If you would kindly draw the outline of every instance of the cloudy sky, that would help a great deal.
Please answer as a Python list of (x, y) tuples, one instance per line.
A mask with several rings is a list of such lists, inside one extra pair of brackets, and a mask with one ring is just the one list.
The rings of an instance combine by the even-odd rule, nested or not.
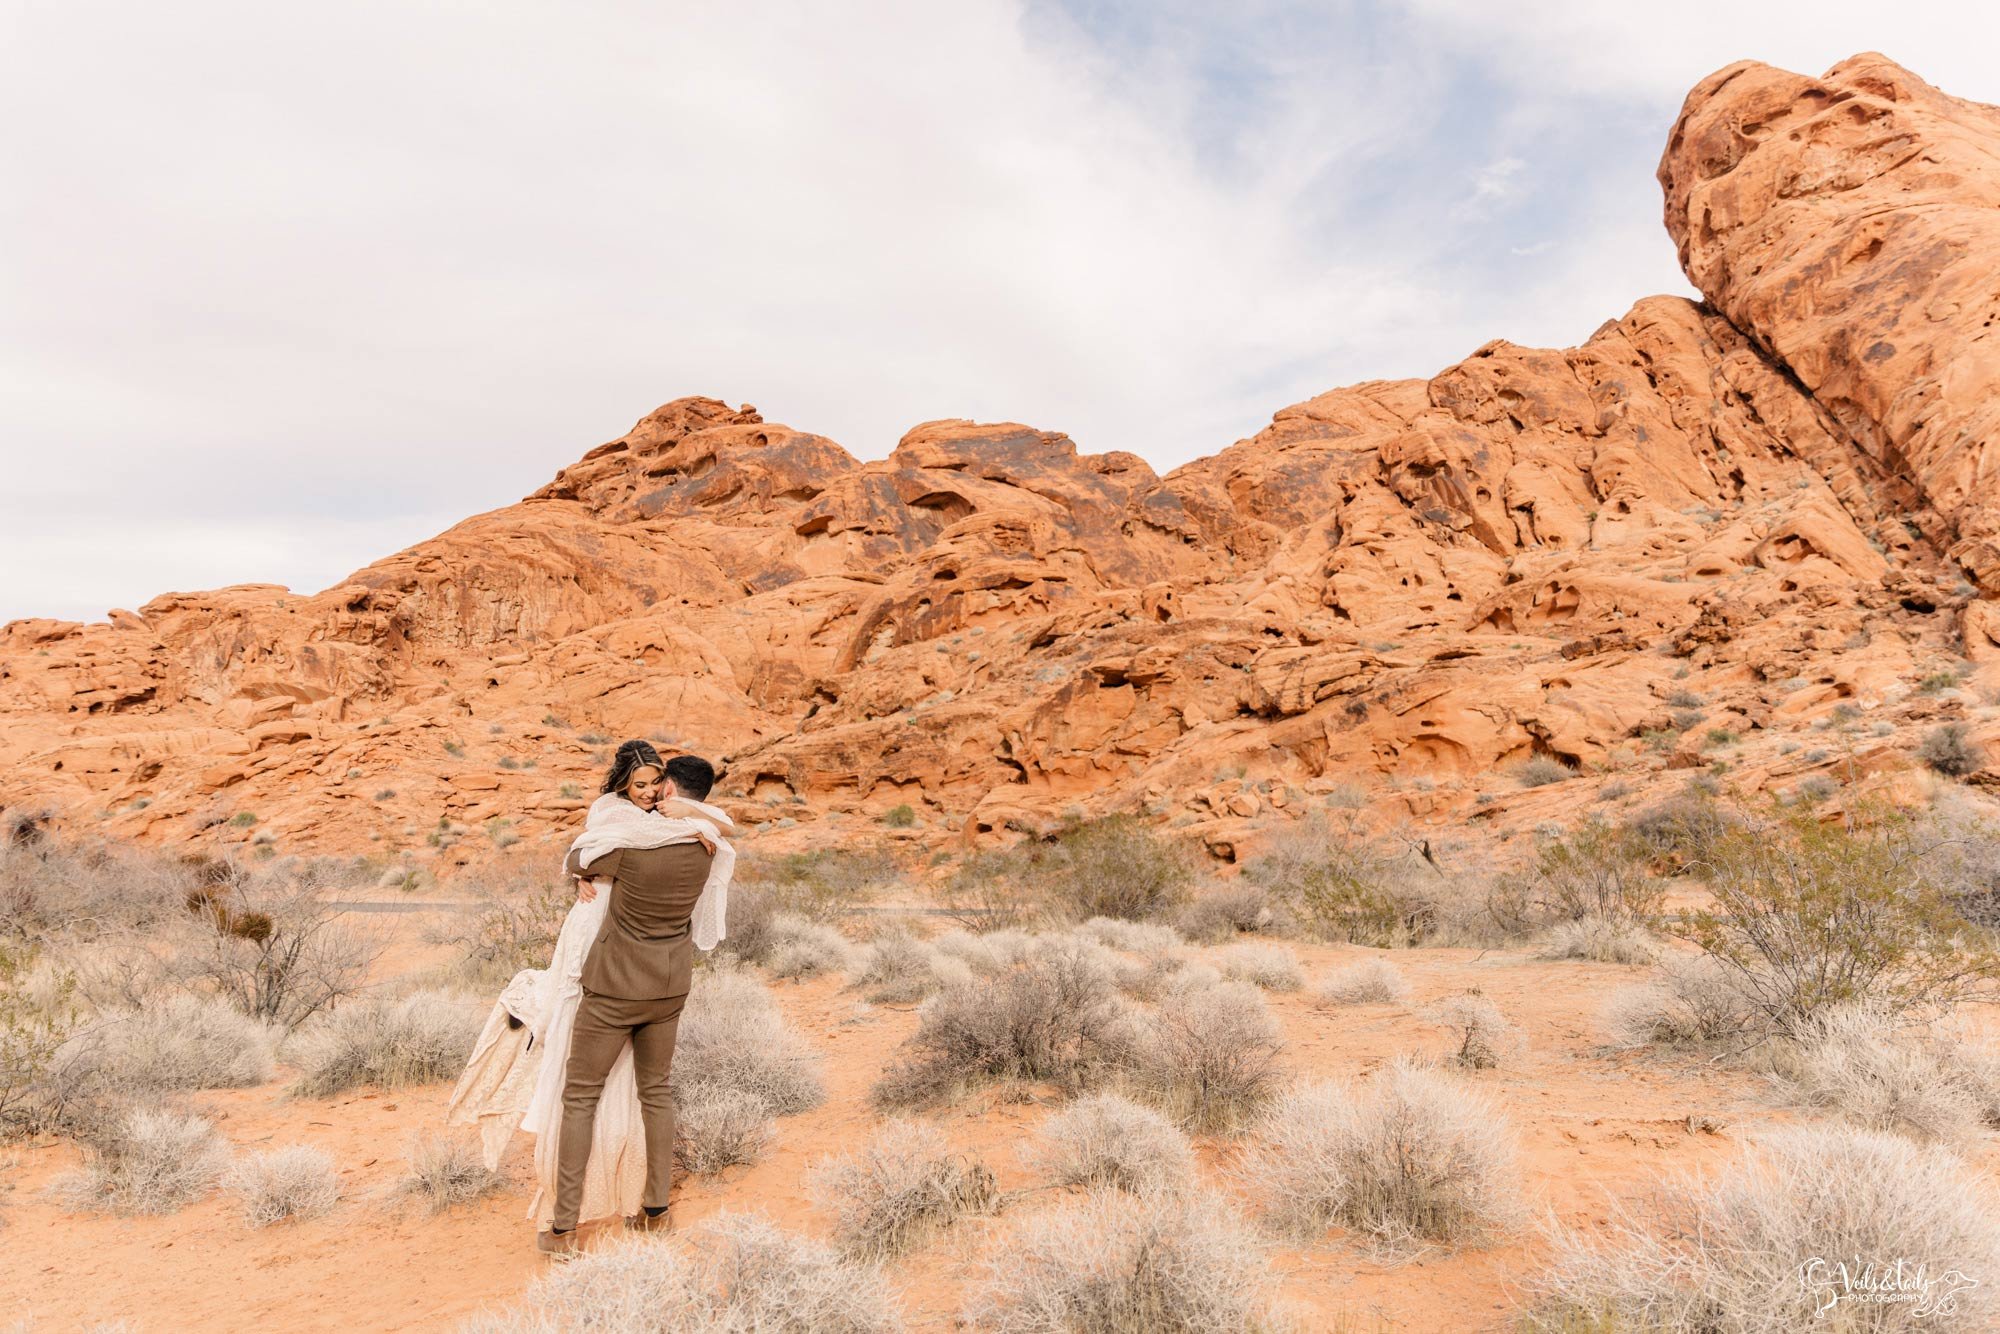
[(1084, 450), (1131, 449), (1164, 470), (1256, 431), (1276, 408), (1344, 382), (1434, 373), (1489, 338), (1570, 345), (1647, 293), (1687, 291), (1659, 221), (1656, 159), (1683, 95), (1702, 75), (1744, 56), (1814, 73), (1858, 50), (1881, 49), (1953, 93), (2000, 103), (2000, 23), (1991, 4), (1685, 3), (1674, 10), (1573, 0), (1195, 3), (1191, 0), (860, 0), (846, 4), (349, 0), (341, 5), (10, 0), (0, 55), (0, 180), (0, 616), (95, 617), (166, 591), (257, 581), (314, 591), (471, 513), (512, 502), (667, 398), (710, 393), (880, 458), (911, 424), (941, 416), (1017, 420), (1070, 433)]

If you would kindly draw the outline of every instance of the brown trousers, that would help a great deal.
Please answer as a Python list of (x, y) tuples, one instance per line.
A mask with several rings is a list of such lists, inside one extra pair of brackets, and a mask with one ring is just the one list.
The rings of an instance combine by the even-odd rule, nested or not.
[(679, 1020), (687, 999), (686, 994), (657, 1000), (618, 999), (585, 991), (575, 1017), (566, 1072), (558, 1153), (557, 1188), (552, 1227), (560, 1232), (576, 1228), (591, 1147), (596, 1113), (606, 1079), (626, 1041), (631, 1040), (646, 1152), (646, 1178), (641, 1199), (644, 1207), (664, 1207), (669, 1201), (676, 1130), (675, 1110), (668, 1091)]

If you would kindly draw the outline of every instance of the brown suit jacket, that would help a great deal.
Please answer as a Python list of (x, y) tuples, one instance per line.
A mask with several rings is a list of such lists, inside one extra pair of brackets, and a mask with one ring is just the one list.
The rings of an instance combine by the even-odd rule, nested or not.
[(567, 874), (611, 878), (613, 887), (603, 926), (585, 959), (580, 981), (587, 992), (620, 999), (651, 1000), (685, 996), (690, 990), (694, 956), (688, 923), (708, 874), (712, 855), (693, 842), (652, 849), (615, 849), (584, 867), (573, 851), (564, 864)]

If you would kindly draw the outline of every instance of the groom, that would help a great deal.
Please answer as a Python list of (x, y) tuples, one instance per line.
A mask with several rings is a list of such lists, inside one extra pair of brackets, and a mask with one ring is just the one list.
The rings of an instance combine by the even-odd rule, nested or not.
[[(614, 883), (602, 930), (588, 952), (581, 973), (583, 995), (575, 1018), (564, 1087), (555, 1202), (551, 1230), (538, 1235), (538, 1250), (553, 1254), (572, 1253), (598, 1105), (608, 1074), (627, 1041), (631, 1043), (646, 1149), (646, 1178), (641, 1198), (643, 1212), (627, 1219), (627, 1226), (645, 1232), (666, 1231), (676, 1127), (668, 1083), (679, 1021), (691, 984), (693, 953), (688, 924), (708, 873), (712, 850), (697, 842), (646, 849), (616, 848), (583, 865), (573, 850), (564, 867), (569, 876), (609, 878)], [(707, 796), (716, 778), (712, 765), (696, 756), (679, 756), (667, 762), (664, 772), (672, 793), (699, 801)]]

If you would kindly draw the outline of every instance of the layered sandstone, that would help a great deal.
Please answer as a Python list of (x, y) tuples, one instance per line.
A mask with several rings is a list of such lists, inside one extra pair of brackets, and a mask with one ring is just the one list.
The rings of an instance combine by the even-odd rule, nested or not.
[[(0, 804), (157, 841), (261, 838), (282, 851), (373, 849), (460, 861), (485, 839), (545, 835), (575, 822), (605, 737), (650, 734), (725, 760), (723, 795), (778, 847), (841, 841), (907, 803), (914, 843), (968, 845), (1080, 813), (1139, 810), (1201, 838), (1219, 857), (1336, 789), (1364, 788), (1385, 820), (1484, 819), (1505, 830), (1573, 813), (1608, 783), (1659, 785), (1711, 760), (1701, 735), (1730, 732), (1732, 782), (1780, 787), (1827, 758), (1781, 737), (1848, 708), (1881, 709), (1893, 737), (1841, 749), (1849, 773), (1899, 769), (1913, 726), (1978, 711), (1965, 692), (1914, 693), (1958, 652), (2000, 657), (2000, 512), (1986, 483), (2000, 286), (2000, 112), (1948, 98), (1881, 57), (1862, 56), (1815, 80), (1745, 63), (1706, 79), (1689, 98), (1660, 167), (1669, 228), (1706, 303), (1650, 297), (1572, 350), (1490, 344), (1432, 378), (1354, 385), (1284, 409), (1257, 435), (1162, 477), (1132, 453), (1084, 454), (1065, 436), (1017, 424), (923, 423), (880, 462), (709, 398), (669, 402), (516, 505), (473, 518), (310, 598), (262, 585), (164, 597), (96, 625), (19, 621), (0, 631)], [(1540, 754), (1595, 776), (1524, 791), (1505, 770)], [(1699, 696), (1700, 730), (1671, 727), (1687, 693)]]

